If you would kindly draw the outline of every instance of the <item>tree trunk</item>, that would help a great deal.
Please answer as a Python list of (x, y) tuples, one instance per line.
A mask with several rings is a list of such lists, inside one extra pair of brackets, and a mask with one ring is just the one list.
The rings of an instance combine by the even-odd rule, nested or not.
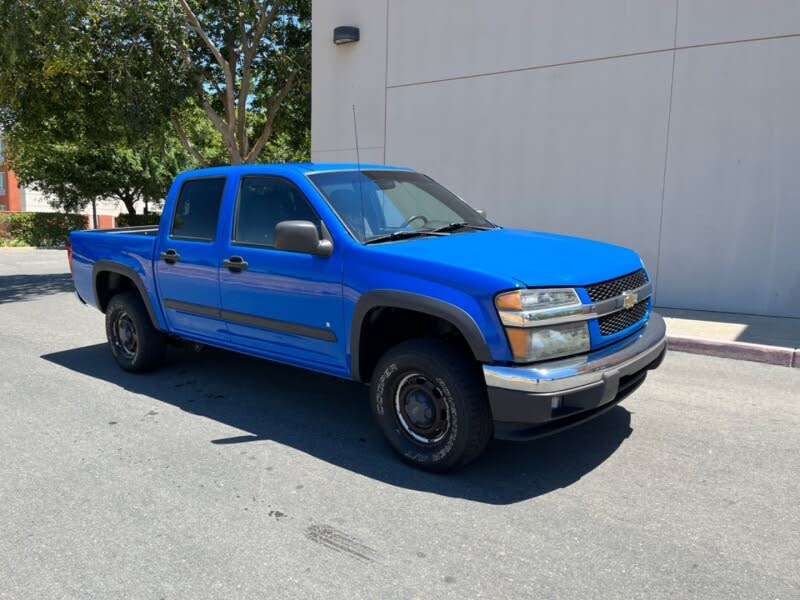
[(120, 199), (123, 203), (127, 210), (128, 214), (136, 215), (135, 204), (136, 198), (126, 195), (120, 197)]
[[(271, 137), (278, 111), (295, 84), (300, 72), (306, 67), (296, 63), (281, 87), (268, 102), (265, 124), (251, 148), (248, 136), (248, 110), (247, 103), (253, 86), (254, 68), (253, 62), (261, 51), (263, 39), (270, 25), (277, 20), (286, 0), (253, 0), (257, 8), (256, 23), (249, 28), (245, 25), (245, 13), (240, 11), (238, 25), (239, 39), (230, 45), (227, 59), (223, 54), (224, 50), (216, 45), (191, 7), (188, 0), (179, 0), (187, 25), (195, 32), (222, 72), (224, 82), (219, 82), (212, 78), (201, 77), (197, 84), (197, 101), (222, 139), (232, 165), (255, 162)], [(209, 162), (194, 148), (176, 116), (172, 120), (177, 134), (183, 146), (202, 166)], [(193, 58), (186, 47), (182, 47), (184, 62), (197, 70), (206, 70), (194, 62)], [(219, 112), (211, 102), (216, 99), (223, 105)], [(237, 78), (240, 82), (238, 92), (236, 86)], [(241, 77), (236, 78), (240, 69)], [(309, 57), (303, 63), (311, 61)]]
[(91, 198), (92, 212), (92, 217), (93, 229), (98, 229), (99, 225), (98, 226), (97, 203), (96, 198)]

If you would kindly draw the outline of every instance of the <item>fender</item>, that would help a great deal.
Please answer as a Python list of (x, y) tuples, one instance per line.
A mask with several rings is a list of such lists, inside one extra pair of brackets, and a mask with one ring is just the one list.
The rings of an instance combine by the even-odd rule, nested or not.
[(95, 305), (100, 309), (100, 304), (97, 286), (97, 278), (100, 272), (113, 272), (124, 276), (130, 279), (134, 283), (144, 303), (153, 325), (158, 331), (164, 331), (159, 323), (147, 292), (139, 274), (132, 268), (119, 262), (108, 260), (97, 260), (93, 266), (92, 279), (95, 298)]
[(357, 302), (354, 311), (351, 326), (350, 341), (351, 375), (355, 381), (361, 381), (359, 351), (362, 326), (367, 314), (376, 307), (387, 307), (411, 310), (441, 318), (453, 324), (465, 338), (476, 359), (481, 362), (488, 363), (492, 362), (490, 351), (482, 333), (474, 319), (465, 311), (456, 305), (426, 296), (402, 291), (384, 289), (370, 291), (362, 295)]

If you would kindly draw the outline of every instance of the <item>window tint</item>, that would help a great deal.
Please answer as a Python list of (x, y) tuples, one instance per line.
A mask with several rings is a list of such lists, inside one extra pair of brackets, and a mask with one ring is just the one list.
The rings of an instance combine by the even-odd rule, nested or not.
[(304, 194), (290, 181), (275, 177), (261, 177), (259, 178), (246, 178), (242, 181), (234, 227), (233, 240), (239, 243), (266, 246), (274, 246), (274, 227), (282, 221), (293, 220), (311, 221), (320, 231), (320, 219)]
[(213, 241), (216, 231), (220, 205), (225, 184), (225, 179), (221, 178), (189, 180), (183, 184), (176, 206), (172, 228), (172, 237), (179, 238)]

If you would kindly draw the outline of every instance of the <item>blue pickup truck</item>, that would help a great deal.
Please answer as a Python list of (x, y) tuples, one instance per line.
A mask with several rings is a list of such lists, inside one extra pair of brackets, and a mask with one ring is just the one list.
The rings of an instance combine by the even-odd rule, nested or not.
[(111, 355), (125, 371), (149, 371), (161, 364), (171, 340), (212, 345), (369, 384), (371, 412), (392, 447), (406, 460), (421, 468), (441, 472), (461, 467), (481, 455), (492, 437), (526, 440), (560, 431), (604, 412), (635, 390), (662, 360), (666, 349), (664, 320), (652, 310), (652, 283), (637, 253), (621, 247), (577, 238), (500, 227), (430, 178), (413, 170), (376, 165), (292, 164), (209, 168), (179, 174), (167, 195), (160, 226), (73, 232), (70, 237), (70, 263), (78, 299), (104, 312)]

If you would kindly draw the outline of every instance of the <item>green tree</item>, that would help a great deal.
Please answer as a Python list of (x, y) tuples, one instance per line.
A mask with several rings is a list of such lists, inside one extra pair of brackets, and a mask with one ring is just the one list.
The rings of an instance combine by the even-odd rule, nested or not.
[(185, 26), (171, 0), (0, 0), (0, 124), (8, 136), (18, 127), (29, 132), (45, 126), (54, 139), (93, 143), (136, 141), (155, 131), (163, 131), (174, 109), (184, 103), (192, 88), (194, 73), (184, 62), (171, 59), (184, 51)]
[(146, 213), (148, 207), (158, 205), (162, 200), (174, 175), (188, 166), (188, 158), (175, 137), (170, 135), (149, 135), (134, 146), (124, 142), (87, 143), (83, 140), (61, 141), (46, 128), (39, 128), (28, 136), (18, 127), (8, 139), (9, 161), (23, 185), (39, 190), (51, 198), (52, 205), (67, 212), (80, 212), (89, 203), (96, 209), (96, 202), (101, 199), (121, 200), (129, 214), (135, 214), (135, 202), (143, 201)]
[[(84, 139), (88, 141), (114, 141), (148, 134), (170, 122), (185, 148), (201, 164), (215, 161), (216, 157), (194, 143), (185, 117), (195, 118), (198, 107), (218, 135), (230, 163), (256, 162), (274, 133), (304, 143), (309, 120), (310, 28), (311, 0), (0, 0), (0, 122), (8, 132), (18, 124), (28, 128), (55, 118), (51, 126), (64, 139)], [(283, 123), (277, 118), (284, 105), (291, 111)]]
[[(307, 160), (309, 152), (310, 0), (0, 0), (0, 126), (9, 142), (11, 158), (23, 181), (54, 195), (65, 209), (99, 196), (120, 198), (131, 211), (132, 198), (151, 200), (161, 196), (165, 176), (184, 166), (280, 160)], [(177, 143), (192, 159), (178, 156)]]
[[(158, 202), (173, 175), (192, 164), (171, 130), (170, 117), (175, 107), (187, 100), (187, 86), (174, 85), (191, 74), (178, 63), (172, 71), (164, 56), (176, 54), (183, 30), (177, 19), (158, 19), (157, 9), (167, 8), (169, 3), (150, 2), (130, 5), (114, 0), (0, 0), (0, 123), (8, 148), (8, 161), (24, 185), (46, 192), (56, 207), (75, 213), (102, 198), (119, 199), (133, 214), (135, 201)], [(140, 10), (147, 3), (148, 11)]]
[[(256, 162), (274, 133), (280, 132), (284, 138), (296, 140), (302, 147), (309, 122), (309, 93), (311, 11), (310, 0), (177, 0), (186, 23), (191, 31), (181, 57), (193, 83), (192, 97), (218, 132), (231, 164)], [(186, 148), (199, 162), (207, 162), (207, 157), (193, 145), (182, 125), (180, 114), (173, 113), (173, 125)], [(291, 109), (280, 130), (276, 125), (279, 112), (284, 105)], [(303, 123), (298, 133), (297, 118)]]

